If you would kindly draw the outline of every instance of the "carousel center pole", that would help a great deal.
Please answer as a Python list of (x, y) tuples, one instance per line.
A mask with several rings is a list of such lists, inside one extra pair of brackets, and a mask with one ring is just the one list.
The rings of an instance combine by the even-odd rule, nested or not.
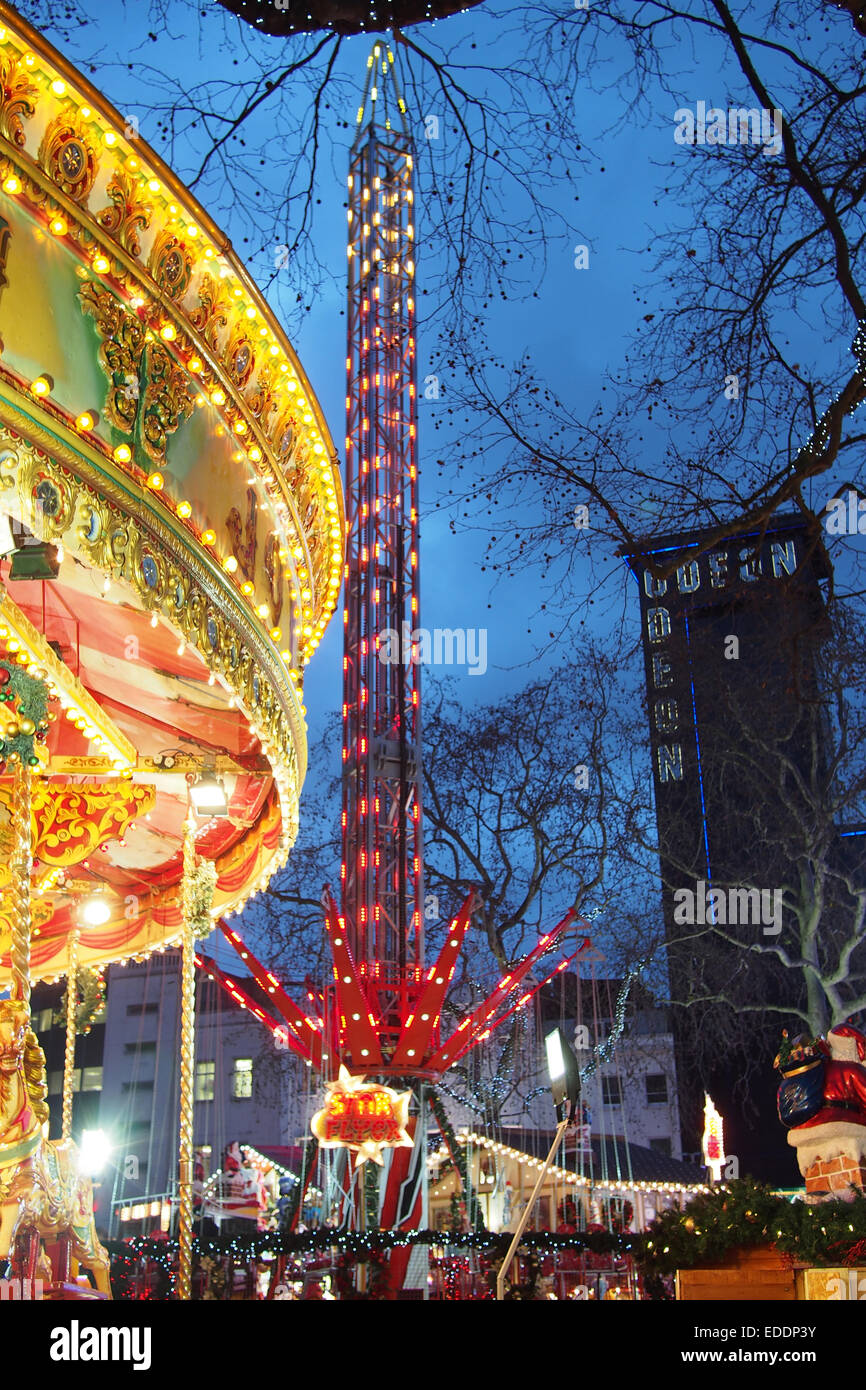
[(31, 771), (29, 766), (19, 761), (15, 765), (11, 827), (14, 839), (12, 856), (10, 893), (12, 905), (11, 959), (12, 997), (29, 1005), (31, 990), (30, 974), (32, 838), (31, 817)]
[(80, 935), (77, 930), (72, 933), (69, 942), (66, 1005), (66, 1039), (62, 1104), (62, 1140), (67, 1141), (71, 1138), (73, 1099), (73, 1080), (75, 1052), (77, 996), (77, 980), (78, 950)]
[(177, 1294), (181, 1301), (191, 1300), (193, 1201), (193, 1081), (195, 1034), (195, 937), (192, 914), (192, 886), (195, 867), (195, 822), (190, 812), (184, 824), (183, 857), (183, 924), (182, 947), (180, 1095), (179, 1136), (179, 1222), (178, 1226), (179, 1256)]

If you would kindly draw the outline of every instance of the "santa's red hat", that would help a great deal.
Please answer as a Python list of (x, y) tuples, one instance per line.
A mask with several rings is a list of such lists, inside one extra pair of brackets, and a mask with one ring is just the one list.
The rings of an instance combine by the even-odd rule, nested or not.
[(858, 1056), (861, 1063), (866, 1061), (866, 1035), (859, 1029), (848, 1023), (833, 1026), (829, 1031), (828, 1037), (836, 1036), (842, 1038), (850, 1038), (856, 1041)]

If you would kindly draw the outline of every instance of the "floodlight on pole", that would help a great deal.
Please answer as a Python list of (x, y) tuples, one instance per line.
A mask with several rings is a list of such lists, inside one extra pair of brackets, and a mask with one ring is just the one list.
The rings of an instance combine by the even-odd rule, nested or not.
[(551, 1090), (558, 1120), (565, 1118), (570, 1121), (574, 1118), (581, 1091), (580, 1068), (574, 1053), (558, 1026), (545, 1036), (545, 1045)]
[(505, 1280), (551, 1163), (567, 1129), (575, 1122), (581, 1089), (580, 1069), (574, 1053), (558, 1027), (544, 1037), (549, 1077), (558, 1123), (552, 1144), (521, 1217), (497, 1276), (496, 1287), (496, 1300), (504, 1300)]

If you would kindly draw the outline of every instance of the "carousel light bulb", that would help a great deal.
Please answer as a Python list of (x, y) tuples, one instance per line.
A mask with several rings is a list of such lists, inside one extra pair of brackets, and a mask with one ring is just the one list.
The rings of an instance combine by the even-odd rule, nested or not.
[(111, 915), (111, 909), (105, 898), (98, 894), (94, 894), (83, 903), (81, 910), (83, 921), (90, 926), (102, 926), (108, 921)]

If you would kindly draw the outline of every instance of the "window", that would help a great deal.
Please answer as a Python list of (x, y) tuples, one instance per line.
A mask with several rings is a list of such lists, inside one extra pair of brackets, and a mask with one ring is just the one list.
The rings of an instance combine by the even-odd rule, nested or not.
[(138, 1091), (152, 1091), (154, 1088), (154, 1080), (126, 1081), (122, 1083), (122, 1091), (126, 1093)]
[(89, 1091), (100, 1091), (103, 1086), (103, 1068), (100, 1066), (83, 1067), (82, 1075), (81, 1090), (86, 1092)]
[(156, 1041), (146, 1041), (142, 1042), (134, 1042), (124, 1044), (124, 1051), (126, 1055), (143, 1054), (151, 1054), (156, 1052), (157, 1045)]
[(49, 1031), (53, 1025), (53, 1020), (54, 1010), (51, 1008), (46, 1008), (39, 1012), (35, 1026), (37, 1033), (43, 1033)]
[[(53, 1072), (48, 1074), (48, 1094), (61, 1094), (63, 1089), (64, 1071)], [(82, 1068), (74, 1068), (72, 1075), (72, 1091), (76, 1093), (81, 1091), (82, 1087)], [(102, 1068), (98, 1069), (101, 1073)]]
[(668, 1136), (649, 1139), (649, 1148), (655, 1151), (670, 1156), (671, 1154), (671, 1140)]
[(661, 1104), (666, 1103), (668, 1098), (667, 1087), (667, 1080), (665, 1074), (647, 1074), (645, 1078), (647, 1104)]
[(215, 1093), (215, 1061), (203, 1061), (196, 1064), (195, 1071), (195, 1101), (213, 1101)]
[(232, 1085), (232, 1094), (234, 1098), (250, 1098), (252, 1094), (253, 1066), (252, 1058), (235, 1058), (234, 1063)]
[(155, 1002), (128, 1005), (126, 1011), (127, 1016), (136, 1016), (158, 1014), (159, 1010), (159, 1004)]
[(618, 1077), (602, 1076), (602, 1096), (604, 1104), (610, 1106), (621, 1106), (622, 1102), (622, 1098), (621, 1083)]

